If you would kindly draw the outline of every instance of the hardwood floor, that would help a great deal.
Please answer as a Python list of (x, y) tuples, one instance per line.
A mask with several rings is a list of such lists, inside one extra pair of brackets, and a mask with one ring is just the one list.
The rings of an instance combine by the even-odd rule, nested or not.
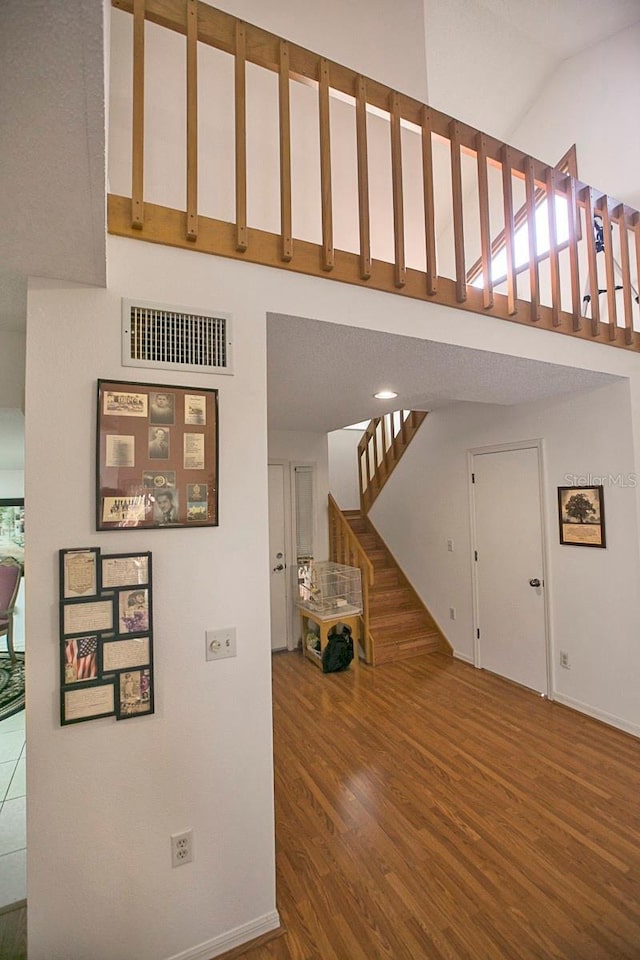
[(324, 676), (295, 652), (273, 657), (277, 830), (278, 905), (287, 934), (245, 954), (247, 960), (623, 960), (640, 958), (640, 741), (465, 664), (436, 654), (351, 673)]
[[(358, 671), (325, 676), (296, 652), (273, 657), (278, 904), (286, 935), (244, 953), (245, 960), (636, 960), (640, 957), (640, 741), (488, 674), (437, 654)], [(0, 957), (24, 960), (24, 910), (3, 917)]]

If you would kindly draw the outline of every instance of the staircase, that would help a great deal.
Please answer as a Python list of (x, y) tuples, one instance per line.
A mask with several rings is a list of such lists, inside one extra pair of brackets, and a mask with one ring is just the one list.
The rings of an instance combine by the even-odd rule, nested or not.
[(373, 583), (369, 588), (369, 634), (367, 646), (367, 661), (375, 666), (388, 662), (435, 652), (451, 655), (452, 648), (404, 575), (380, 536), (367, 517), (359, 511), (345, 511), (344, 515), (359, 543), (374, 567)]
[(428, 412), (408, 410), (399, 410), (373, 419), (369, 423), (358, 446), (358, 459), (360, 490), (360, 505), (363, 514), (367, 514), (370, 508), (393, 472), (426, 416)]

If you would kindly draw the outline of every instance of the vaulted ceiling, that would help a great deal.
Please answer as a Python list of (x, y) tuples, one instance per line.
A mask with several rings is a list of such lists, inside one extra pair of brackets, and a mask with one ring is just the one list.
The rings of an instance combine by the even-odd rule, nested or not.
[[(105, 200), (105, 38), (108, 34), (110, 0), (2, 0), (0, 4), (0, 246), (0, 332), (24, 330), (26, 307), (26, 276), (33, 275), (98, 285), (106, 283)], [(589, 56), (589, 46), (640, 20), (640, 0), (430, 0), (424, 0), (428, 98), (433, 105), (505, 140), (562, 61), (579, 53)], [(296, 10), (303, 12), (312, 0), (301, 0)], [(402, 0), (393, 4), (396, 17), (401, 15)]]

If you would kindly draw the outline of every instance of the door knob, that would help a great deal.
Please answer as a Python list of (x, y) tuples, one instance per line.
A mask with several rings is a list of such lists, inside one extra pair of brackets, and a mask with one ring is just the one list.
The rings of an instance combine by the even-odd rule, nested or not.
[(537, 578), (533, 578), (529, 580), (529, 585), (532, 587), (537, 588), (541, 586), (541, 581)]
[(284, 565), (282, 564), (278, 564), (277, 566), (273, 568), (273, 572), (281, 571), (284, 569)]

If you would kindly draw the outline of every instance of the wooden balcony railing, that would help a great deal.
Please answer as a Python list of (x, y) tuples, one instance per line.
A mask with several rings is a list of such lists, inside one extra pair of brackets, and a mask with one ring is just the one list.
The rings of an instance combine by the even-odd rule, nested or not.
[(334, 498), (329, 493), (329, 556), (332, 561), (350, 566), (359, 568), (361, 572), (361, 578), (363, 609), (362, 621), (365, 661), (371, 663), (371, 646), (369, 616), (369, 590), (374, 581), (374, 571), (373, 566), (339, 507)]
[[(128, 134), (112, 104), (111, 180), (117, 187), (108, 202), (108, 223), (112, 233), (329, 278), (467, 310), (626, 349), (640, 350), (640, 310), (637, 287), (640, 270), (640, 213), (602, 191), (414, 99), (197, 0), (112, 0), (114, 8), (133, 14), (130, 103), (121, 116), (133, 115)], [(185, 64), (183, 117), (184, 143), (178, 177), (185, 176), (184, 207), (160, 200), (156, 183), (150, 197), (147, 182), (158, 156), (164, 160), (168, 144), (144, 111), (149, 96), (165, 94), (163, 70), (148, 68), (147, 52), (157, 41), (158, 27), (178, 38)], [(213, 50), (228, 61), (229, 82), (207, 89), (202, 50)], [(504, 267), (496, 278), (491, 253), (497, 236), (503, 235)], [(229, 88), (231, 122), (213, 116), (224, 89)], [(215, 161), (203, 145), (203, 120), (215, 129)], [(233, 199), (233, 217), (215, 215), (230, 194)], [(594, 217), (602, 228), (603, 244), (594, 243)], [(479, 260), (483, 270), (469, 283), (469, 268)], [(550, 236), (547, 251), (537, 243), (542, 230)], [(221, 187), (223, 167), (229, 171), (230, 190)], [(129, 176), (116, 176), (128, 154)], [(277, 172), (269, 182), (269, 155)], [(249, 149), (261, 135), (263, 150)], [(309, 134), (310, 113), (317, 133)], [(276, 85), (266, 82), (275, 73)]]
[(358, 461), (361, 513), (367, 514), (373, 503), (383, 488), (427, 414), (421, 411), (400, 410), (372, 419), (369, 423), (358, 445)]

